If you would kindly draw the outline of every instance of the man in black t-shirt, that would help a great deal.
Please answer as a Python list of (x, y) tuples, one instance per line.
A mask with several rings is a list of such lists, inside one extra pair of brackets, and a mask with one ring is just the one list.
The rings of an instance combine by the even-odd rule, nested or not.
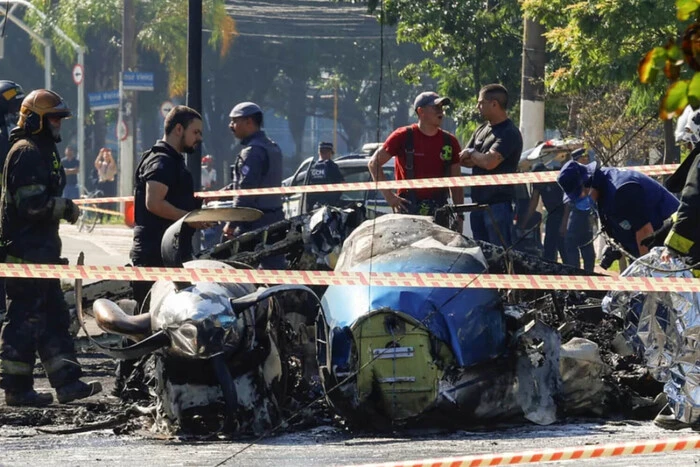
[[(508, 94), (506, 88), (499, 84), (488, 84), (480, 90), (478, 101), (478, 109), (482, 117), (487, 121), (476, 130), (465, 148), (460, 154), (461, 165), (473, 169), (473, 175), (482, 175), (515, 173), (522, 152), (523, 144), (521, 133), (507, 116)], [(512, 205), (514, 198), (514, 190), (512, 185), (472, 187), (472, 198), (475, 203), (489, 205), (490, 214), (483, 209), (471, 213), (470, 218), (472, 230), (475, 239), (507, 247), (511, 245), (511, 233), (514, 217)]]
[[(133, 266), (162, 266), (161, 243), (164, 234), (168, 227), (190, 211), (200, 207), (201, 201), (194, 197), (194, 184), (191, 174), (187, 168), (182, 153), (192, 153), (202, 140), (202, 119), (199, 113), (187, 106), (175, 106), (165, 118), (165, 135), (147, 152), (143, 155), (135, 174), (134, 206), (135, 214), (134, 240), (130, 255)], [(135, 298), (144, 312), (148, 311), (145, 299), (152, 283), (139, 281), (132, 284)]]
[[(341, 183), (345, 181), (337, 164), (331, 159), (334, 153), (333, 144), (329, 142), (320, 142), (318, 150), (319, 158), (313, 165), (311, 165), (307, 174), (308, 185)], [(314, 206), (330, 205), (331, 206), (338, 206), (342, 192), (337, 192), (315, 193), (310, 193), (306, 195), (306, 201), (307, 211), (314, 209)]]
[(65, 170), (66, 176), (66, 185), (63, 191), (63, 197), (70, 199), (78, 199), (80, 196), (80, 192), (78, 184), (79, 161), (75, 156), (75, 152), (73, 147), (69, 145), (64, 149), (64, 157), (60, 160)]

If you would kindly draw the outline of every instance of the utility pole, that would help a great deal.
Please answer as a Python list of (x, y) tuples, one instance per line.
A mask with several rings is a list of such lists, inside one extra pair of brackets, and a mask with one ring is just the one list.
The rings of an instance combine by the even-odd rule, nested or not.
[(520, 122), (520, 128), (523, 138), (523, 149), (533, 148), (537, 142), (544, 139), (544, 118), (545, 114), (544, 89), (545, 47), (544, 27), (538, 22), (528, 18), (524, 18), (524, 31), (522, 57), (521, 95)]
[(134, 0), (123, 0), (122, 33), (122, 63), (119, 84), (119, 93), (120, 99), (119, 116), (117, 124), (117, 134), (119, 142), (119, 176), (120, 196), (130, 196), (133, 192), (134, 160), (135, 150), (136, 93), (132, 91), (123, 89), (122, 74), (126, 71), (134, 71), (137, 63), (137, 56), (135, 46), (136, 33)]
[[(189, 0), (188, 9), (188, 21), (187, 84), (187, 94), (186, 98), (187, 106), (196, 110), (201, 113), (202, 111), (202, 93), (201, 89), (202, 77), (202, 0)], [(194, 153), (187, 155), (187, 166), (192, 175), (195, 189), (198, 192), (201, 188), (201, 146), (198, 146)]]

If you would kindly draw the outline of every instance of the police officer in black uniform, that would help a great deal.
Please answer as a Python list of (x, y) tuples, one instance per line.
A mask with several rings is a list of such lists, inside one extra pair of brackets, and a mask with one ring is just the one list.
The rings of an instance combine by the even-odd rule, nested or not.
[[(62, 264), (59, 225), (61, 218), (75, 224), (79, 215), (79, 209), (71, 200), (61, 197), (66, 181), (65, 171), (61, 165), (56, 143), (61, 141), (60, 132), (62, 119), (70, 116), (71, 112), (58, 94), (41, 88), (30, 93), (22, 102), (18, 124), (9, 137), (11, 146), (4, 165), (1, 211), (0, 238), (7, 254), (6, 261), (12, 263)], [(7, 315), (0, 336), (0, 385), (5, 391), (6, 405), (46, 406), (53, 401), (52, 394), (38, 394), (33, 388), (33, 371), (36, 353), (38, 353), (51, 385), (55, 388), (60, 404), (83, 398), (101, 391), (100, 383), (85, 383), (79, 380), (81, 371), (69, 331), (69, 313), (58, 279), (13, 279), (6, 279)]]
[[(337, 164), (331, 159), (334, 153), (333, 144), (329, 142), (320, 142), (318, 147), (319, 159), (307, 170), (307, 185), (325, 184), (344, 183), (344, 178)], [(323, 205), (338, 206), (340, 202), (341, 192), (330, 192), (310, 193), (306, 195), (306, 206), (308, 211)]]
[[(250, 102), (242, 102), (233, 107), (230, 113), (231, 120), (229, 127), (243, 147), (233, 166), (233, 189), (242, 189), (272, 187), (281, 187), (282, 173), (282, 154), (278, 145), (268, 137), (261, 128), (263, 124), (263, 114), (261, 109), (257, 104)], [(259, 220), (252, 222), (239, 222), (227, 223), (224, 228), (224, 235), (229, 236), (236, 236), (241, 234), (284, 219), (281, 195), (265, 195), (263, 196), (244, 196), (234, 198), (233, 205), (237, 207), (255, 208), (263, 212), (263, 216)], [(284, 269), (286, 265), (284, 256), (279, 255), (266, 258), (262, 260), (260, 266), (267, 269)]]
[[(202, 140), (202, 117), (197, 111), (185, 106), (175, 106), (166, 116), (164, 124), (164, 136), (150, 150), (143, 154), (135, 173), (134, 204), (135, 215), (134, 240), (130, 255), (133, 266), (154, 267), (164, 266), (161, 254), (161, 241), (167, 228), (190, 211), (201, 207), (201, 200), (195, 199), (193, 178), (186, 165), (183, 153), (192, 153)], [(147, 298), (152, 282), (139, 281), (132, 283), (134, 297), (143, 312), (148, 311)]]

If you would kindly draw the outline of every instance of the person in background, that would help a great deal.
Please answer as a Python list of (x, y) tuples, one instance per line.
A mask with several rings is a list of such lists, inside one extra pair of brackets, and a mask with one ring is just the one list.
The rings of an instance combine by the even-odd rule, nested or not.
[[(505, 87), (499, 84), (490, 84), (483, 87), (479, 93), (477, 108), (486, 122), (477, 128), (465, 148), (459, 155), (462, 166), (473, 168), (473, 175), (483, 175), (516, 173), (523, 146), (522, 136), (518, 128), (509, 118), (507, 112), (509, 96)], [(477, 203), (488, 205), (490, 213), (483, 210), (478, 210), (471, 213), (470, 218), (473, 234), (475, 239), (510, 248), (512, 243), (511, 234), (514, 219), (513, 204), (515, 196), (514, 189), (512, 185), (472, 187), (472, 200)]]
[[(236, 189), (281, 187), (282, 175), (282, 153), (278, 145), (268, 137), (262, 129), (263, 123), (263, 113), (261, 108), (253, 102), (241, 102), (233, 107), (229, 115), (230, 119), (229, 129), (240, 142), (243, 148), (239, 154), (233, 167), (233, 181), (231, 187)], [(263, 212), (263, 216), (255, 222), (229, 222), (224, 227), (224, 235), (228, 237), (237, 236), (284, 219), (281, 195), (267, 195), (263, 196), (242, 196), (233, 198), (233, 207), (245, 207), (257, 209)], [(286, 260), (283, 254), (264, 258), (259, 265), (262, 269), (286, 269)]]
[[(566, 262), (567, 254), (565, 246), (565, 239), (562, 233), (566, 226), (565, 207), (562, 200), (564, 194), (559, 185), (555, 182), (550, 182), (546, 183), (537, 183), (533, 185), (533, 190), (527, 212), (523, 219), (519, 219), (518, 225), (522, 230), (528, 224), (529, 220), (534, 213), (541, 197), (544, 206), (547, 212), (545, 224), (544, 252), (543, 258), (549, 261), (557, 262), (557, 252), (561, 255), (562, 261)], [(539, 162), (532, 167), (532, 172), (541, 172), (549, 170), (543, 163)]]
[[(101, 191), (103, 197), (112, 197), (116, 196), (116, 178), (118, 170), (117, 165), (112, 155), (111, 149), (103, 147), (100, 150), (94, 164), (98, 176), (97, 189)], [(105, 209), (112, 210), (116, 209), (116, 203), (108, 203), (101, 206)], [(106, 216), (103, 215), (101, 217), (103, 221)]]
[(584, 210), (596, 209), (604, 232), (619, 244), (633, 257), (638, 257), (648, 252), (649, 246), (641, 242), (653, 235), (678, 208), (679, 202), (670, 192), (659, 183), (651, 178), (637, 171), (607, 167), (598, 167), (596, 162), (592, 162), (587, 165), (571, 160), (563, 166), (558, 176), (557, 181), (564, 191), (569, 202), (579, 209)]
[[(309, 169), (307, 176), (309, 186), (310, 185), (344, 183), (344, 178), (337, 165), (332, 159), (334, 153), (333, 144), (329, 142), (320, 142), (318, 148), (318, 159)], [(337, 206), (340, 204), (340, 199), (342, 192), (337, 191), (333, 192), (307, 193), (306, 200), (307, 211), (312, 210), (316, 205), (320, 206), (324, 205)]]
[(79, 161), (75, 156), (75, 149), (69, 145), (64, 149), (64, 157), (60, 160), (65, 170), (66, 176), (66, 185), (64, 189), (63, 196), (65, 198), (72, 199), (76, 199), (80, 198), (80, 188), (78, 184)]
[[(596, 257), (593, 239), (596, 229), (596, 219), (592, 209), (579, 209), (574, 203), (566, 202), (565, 213), (567, 223), (563, 232), (565, 239), (566, 255), (565, 264), (581, 269), (581, 260), (583, 260), (583, 269), (590, 272), (594, 270)], [(592, 150), (587, 150), (581, 148), (574, 150), (571, 154), (571, 159), (585, 165), (589, 164), (594, 161), (594, 154)]]
[(214, 161), (213, 156), (209, 155), (205, 155), (201, 161), (201, 187), (203, 191), (215, 190), (217, 185), (217, 172), (214, 166)]
[[(440, 97), (436, 92), (421, 92), (414, 100), (413, 108), (418, 118), (418, 123), (396, 129), (370, 159), (368, 167), (373, 180), (378, 182), (387, 180), (382, 168), (393, 156), (396, 180), (409, 180), (425, 178), (456, 177), (462, 176), (459, 161), (460, 146), (455, 136), (441, 129), (444, 118), (444, 107), (451, 104), (449, 97)], [(445, 205), (450, 197), (454, 204), (462, 204), (464, 200), (463, 187), (451, 187), (447, 188), (410, 189), (399, 189), (395, 192), (390, 189), (379, 190), (394, 212), (418, 215), (434, 216), (437, 209)], [(461, 232), (464, 216), (460, 213), (454, 229)]]

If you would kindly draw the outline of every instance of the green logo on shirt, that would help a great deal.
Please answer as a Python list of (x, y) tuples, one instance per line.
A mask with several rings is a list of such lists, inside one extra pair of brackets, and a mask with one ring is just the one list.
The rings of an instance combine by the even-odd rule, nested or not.
[(441, 155), (440, 156), (442, 161), (448, 161), (452, 160), (453, 149), (451, 145), (446, 145), (442, 147)]

